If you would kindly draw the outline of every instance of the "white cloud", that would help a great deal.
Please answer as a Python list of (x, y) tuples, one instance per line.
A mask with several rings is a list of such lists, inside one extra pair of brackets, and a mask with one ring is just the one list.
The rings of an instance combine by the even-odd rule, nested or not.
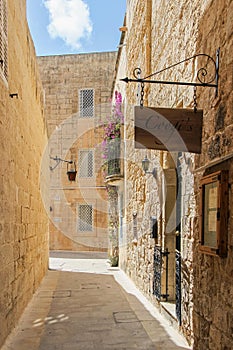
[(82, 0), (44, 0), (44, 6), (49, 10), (50, 23), (47, 28), (51, 38), (55, 38), (59, 37), (69, 46), (73, 49), (80, 49), (81, 45), (81, 40), (89, 37), (92, 31), (92, 23), (90, 18), (90, 14), (88, 5)]

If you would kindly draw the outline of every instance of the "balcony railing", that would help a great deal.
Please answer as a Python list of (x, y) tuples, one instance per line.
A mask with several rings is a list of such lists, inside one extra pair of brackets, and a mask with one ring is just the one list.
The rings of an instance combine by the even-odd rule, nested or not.
[(117, 182), (121, 179), (123, 178), (123, 164), (121, 154), (121, 139), (117, 139), (111, 140), (108, 145), (108, 155), (107, 168), (106, 181), (107, 183), (111, 183), (113, 184)]
[(112, 159), (108, 161), (108, 167), (107, 176), (117, 175), (121, 174), (120, 159), (118, 158), (114, 159)]

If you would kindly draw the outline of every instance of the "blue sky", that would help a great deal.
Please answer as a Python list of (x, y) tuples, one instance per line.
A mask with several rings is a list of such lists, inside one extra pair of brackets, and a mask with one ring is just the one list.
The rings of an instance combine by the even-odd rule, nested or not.
[(126, 6), (126, 0), (27, 0), (27, 15), (29, 26), (38, 56), (45, 55), (68, 54), (107, 51), (116, 51), (119, 43), (121, 33), (119, 29), (123, 24), (124, 17)]

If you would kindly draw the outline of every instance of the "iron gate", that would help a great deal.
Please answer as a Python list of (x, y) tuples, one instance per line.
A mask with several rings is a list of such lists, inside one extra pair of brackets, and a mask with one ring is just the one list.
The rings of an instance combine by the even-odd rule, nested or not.
[[(153, 289), (153, 293), (159, 301), (163, 298), (167, 301), (169, 295), (168, 292), (168, 257), (169, 253), (167, 248), (165, 251), (162, 251), (162, 247), (158, 246), (155, 246), (154, 251), (154, 270)], [(166, 275), (166, 283), (165, 287), (166, 289), (166, 293), (161, 294), (161, 278), (163, 262), (163, 257), (165, 257), (165, 261), (166, 267), (165, 271)]]
[(162, 248), (160, 247), (155, 247), (154, 252), (154, 272), (153, 289), (153, 293), (159, 301), (161, 298), (161, 278), (162, 260), (162, 253), (161, 255)]
[(177, 249), (176, 252), (176, 316), (180, 326), (181, 324), (181, 255), (179, 251)]

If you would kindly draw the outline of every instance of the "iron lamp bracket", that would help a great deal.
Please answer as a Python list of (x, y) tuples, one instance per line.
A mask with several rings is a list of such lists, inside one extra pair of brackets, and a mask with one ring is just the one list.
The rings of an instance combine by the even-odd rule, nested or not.
[(68, 161), (60, 158), (56, 156), (56, 157), (49, 156), (51, 157), (49, 158), (53, 160), (57, 162), (56, 163), (53, 167), (51, 166), (49, 167), (51, 171), (55, 169), (60, 163), (61, 162), (65, 162), (69, 164), (73, 164), (73, 161), (71, 160)]
[[(179, 85), (198, 87), (198, 86), (205, 87), (215, 88), (215, 97), (219, 96), (218, 95), (219, 71), (219, 66), (220, 48), (218, 48), (216, 52), (216, 60), (212, 57), (208, 55), (203, 53), (197, 54), (172, 65), (164, 68), (140, 79), (141, 72), (141, 68), (135, 68), (133, 72), (134, 79), (126, 77), (119, 80), (127, 83), (135, 82), (140, 83), (143, 88), (144, 83), (155, 84)], [(174, 81), (152, 80), (152, 77), (161, 73), (165, 71), (173, 68), (183, 63), (196, 59), (198, 57), (202, 57), (206, 58), (206, 63), (202, 67), (198, 69), (197, 74), (197, 82)], [(210, 73), (208, 69), (209, 64), (211, 64), (213, 68)]]

